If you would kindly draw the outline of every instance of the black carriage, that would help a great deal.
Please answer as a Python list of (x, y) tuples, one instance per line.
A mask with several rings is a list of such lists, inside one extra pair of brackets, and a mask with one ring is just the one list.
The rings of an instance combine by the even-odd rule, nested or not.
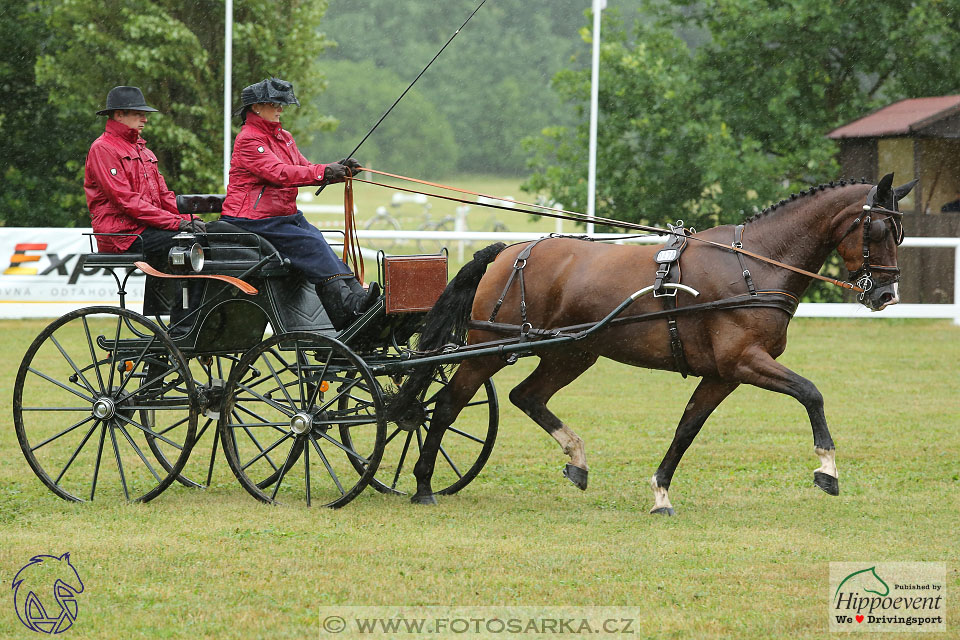
[[(448, 383), (449, 370), (440, 369), (422, 399), (416, 419), (387, 423), (384, 397), (398, 386), (415, 357), (409, 345), (425, 312), (446, 284), (446, 256), (380, 256), (378, 263), (385, 294), (362, 317), (341, 332), (333, 329), (314, 290), (264, 239), (221, 222), (209, 224), (206, 234), (181, 234), (164, 271), (151, 268), (140, 254), (90, 254), (84, 257), (84, 268), (109, 270), (117, 281), (120, 305), (81, 308), (56, 319), (31, 343), (17, 373), (13, 402), (15, 426), (22, 451), (36, 475), (60, 498), (81, 501), (111, 492), (130, 500), (148, 501), (176, 482), (197, 488), (209, 484), (219, 448), (245, 489), (263, 502), (302, 500), (334, 507), (345, 505), (369, 484), (384, 493), (413, 493), (410, 473), (428, 428), (435, 394)], [(498, 404), (493, 382), (487, 381), (470, 405), (470, 413), (445, 435), (441, 449), (444, 460), (434, 474), (437, 493), (453, 494), (478, 475), (493, 448), (498, 426)], [(189, 316), (177, 326), (167, 326), (164, 318), (194, 282), (202, 291)], [(125, 299), (131, 278), (146, 273), (143, 314), (126, 309)], [(180, 196), (181, 210), (195, 212), (219, 211), (222, 196)]]

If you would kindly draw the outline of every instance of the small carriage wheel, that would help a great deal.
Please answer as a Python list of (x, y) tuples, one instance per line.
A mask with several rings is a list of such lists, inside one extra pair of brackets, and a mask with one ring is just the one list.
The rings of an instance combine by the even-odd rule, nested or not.
[[(194, 374), (195, 386), (199, 394), (206, 393), (211, 404), (208, 411), (199, 415), (193, 455), (194, 463), (191, 463), (177, 475), (176, 481), (185, 487), (204, 489), (211, 484), (213, 470), (219, 445), (218, 411), (224, 389), (225, 383), (233, 367), (240, 358), (240, 354), (219, 354), (219, 355), (193, 357), (188, 361)], [(168, 471), (172, 471), (174, 461), (168, 460), (159, 440), (147, 435), (148, 445), (161, 466)], [(155, 419), (155, 412), (140, 412), (145, 425)], [(208, 436), (213, 444), (209, 448), (203, 441), (204, 436)], [(203, 464), (207, 467), (202, 472), (194, 465), (198, 462)], [(209, 398), (214, 394), (220, 394), (221, 398)]]
[[(479, 473), (489, 458), (494, 446), (498, 430), (499, 414), (497, 394), (492, 380), (487, 380), (474, 397), (462, 411), (454, 424), (446, 429), (438, 455), (432, 481), (436, 494), (449, 495), (457, 492), (471, 482)], [(416, 484), (412, 472), (427, 434), (439, 391), (449, 384), (449, 373), (442, 368), (436, 372), (433, 381), (424, 396), (422, 416), (416, 425), (403, 428), (393, 423), (389, 425), (385, 451), (376, 477), (371, 480), (371, 485), (381, 493), (401, 495), (415, 492)], [(345, 442), (349, 440), (349, 434), (342, 434)]]
[[(89, 307), (68, 313), (47, 326), (29, 347), (18, 370), (13, 397), (14, 421), (19, 443), (29, 465), (44, 484), (62, 499), (76, 501), (93, 500), (97, 495), (118, 494), (129, 500), (147, 502), (168, 487), (185, 465), (196, 435), (198, 406), (193, 383), (185, 358), (161, 328), (147, 318), (130, 310), (111, 307)], [(148, 454), (150, 438), (169, 462), (168, 470)], [(146, 424), (141, 417), (146, 410), (156, 418), (152, 424)]]
[[(247, 352), (234, 369), (226, 386), (219, 425), (220, 437), (228, 463), (242, 485), (255, 498), (268, 503), (305, 499), (308, 506), (316, 502), (335, 509), (347, 504), (363, 490), (374, 476), (385, 446), (386, 430), (383, 401), (379, 385), (364, 361), (341, 342), (321, 334), (309, 332), (292, 332), (273, 336)], [(347, 443), (341, 435), (345, 429), (351, 434)], [(361, 474), (355, 471), (354, 463), (360, 466)]]

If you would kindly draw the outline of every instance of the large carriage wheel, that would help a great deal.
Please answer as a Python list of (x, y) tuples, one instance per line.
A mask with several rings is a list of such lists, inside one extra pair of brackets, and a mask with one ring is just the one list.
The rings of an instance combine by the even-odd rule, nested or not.
[[(496, 391), (492, 381), (488, 379), (444, 434), (432, 478), (432, 484), (437, 494), (449, 495), (457, 492), (471, 482), (479, 473), (487, 461), (493, 449), (498, 431), (499, 413)], [(428, 431), (436, 403), (437, 394), (449, 384), (449, 372), (442, 368), (437, 371), (431, 384), (423, 396), (422, 413), (414, 423), (402, 425), (390, 424), (386, 447), (376, 476), (370, 484), (381, 493), (406, 494), (416, 492), (416, 481), (412, 473)], [(344, 442), (349, 442), (350, 433), (343, 433)], [(362, 467), (357, 466), (357, 472), (363, 471)]]
[[(308, 506), (316, 502), (335, 508), (346, 504), (360, 493), (374, 476), (385, 446), (386, 424), (380, 387), (365, 363), (347, 347), (335, 339), (311, 332), (292, 332), (271, 337), (244, 355), (232, 373), (226, 387), (219, 426), (220, 436), (228, 463), (246, 490), (259, 500), (269, 503), (305, 499)], [(345, 430), (350, 435), (348, 442), (342, 436)], [(354, 464), (362, 471), (357, 474)]]
[[(73, 501), (92, 500), (97, 496), (121, 495), (128, 500), (149, 501), (169, 486), (186, 463), (196, 432), (198, 410), (193, 382), (186, 361), (161, 328), (145, 317), (129, 310), (110, 307), (89, 307), (63, 315), (41, 332), (28, 349), (17, 374), (13, 402), (15, 428), (22, 451), (34, 472), (58, 497)], [(150, 441), (169, 463), (166, 469), (152, 454)], [(154, 418), (149, 423), (142, 418), (147, 412)]]
[[(198, 424), (192, 459), (176, 477), (176, 481), (186, 487), (204, 489), (210, 485), (219, 445), (218, 419), (220, 415), (219, 411), (226, 382), (240, 355), (221, 355), (195, 357), (189, 360), (197, 392), (201, 396), (206, 396), (200, 410), (206, 409), (198, 418)], [(172, 471), (175, 460), (167, 459), (160, 441), (148, 436), (147, 441), (154, 455), (162, 467), (167, 471)], [(142, 418), (146, 424), (155, 420), (154, 412), (142, 412)]]

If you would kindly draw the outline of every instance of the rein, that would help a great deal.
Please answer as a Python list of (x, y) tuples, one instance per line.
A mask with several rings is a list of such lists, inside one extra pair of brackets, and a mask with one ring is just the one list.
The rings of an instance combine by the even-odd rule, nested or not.
[[(560, 219), (582, 222), (591, 221), (608, 226), (650, 232), (659, 235), (679, 235), (673, 230), (599, 217), (590, 217), (585, 214), (528, 202), (508, 200), (468, 190), (371, 169), (363, 168), (362, 171), (411, 182), (431, 187), (505, 202), (509, 202), (544, 210), (540, 211), (522, 209), (489, 203), (481, 203), (445, 195), (424, 192), (413, 189), (357, 178), (353, 180), (373, 185), (437, 198), (460, 203)], [(685, 235), (690, 239), (749, 257), (812, 278), (827, 282), (841, 288), (864, 294), (867, 290), (860, 286), (798, 268), (749, 251), (740, 246), (724, 244), (689, 235)]]

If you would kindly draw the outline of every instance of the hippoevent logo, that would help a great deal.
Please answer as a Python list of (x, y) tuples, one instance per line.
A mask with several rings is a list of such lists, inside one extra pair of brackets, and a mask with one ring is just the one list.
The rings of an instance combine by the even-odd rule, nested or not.
[(830, 630), (844, 632), (862, 631), (917, 632), (921, 631), (942, 632), (946, 630), (946, 572), (944, 563), (830, 563)]
[(23, 625), (35, 632), (46, 634), (59, 634), (70, 628), (76, 620), (78, 612), (77, 595), (83, 592), (84, 586), (77, 571), (70, 561), (69, 551), (60, 556), (42, 555), (33, 556), (28, 563), (17, 572), (12, 584), (16, 613)]
[(11, 256), (9, 267), (3, 271), (3, 275), (36, 275), (39, 271), (34, 267), (21, 266), (26, 264), (39, 262), (41, 256), (28, 254), (29, 251), (43, 251), (47, 249), (47, 244), (43, 243), (19, 243), (15, 245), (14, 252)]

